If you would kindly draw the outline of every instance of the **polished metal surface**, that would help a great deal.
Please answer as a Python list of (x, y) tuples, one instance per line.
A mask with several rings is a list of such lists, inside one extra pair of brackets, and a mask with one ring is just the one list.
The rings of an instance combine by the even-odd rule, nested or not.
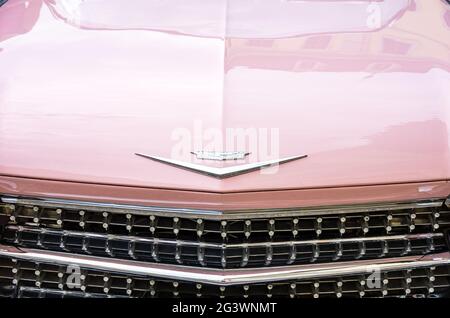
[(17, 292), (17, 298), (45, 298), (49, 297), (53, 298), (57, 297), (58, 298), (118, 298), (121, 296), (114, 295), (116, 296), (111, 296), (103, 294), (93, 294), (75, 290), (71, 291), (52, 289), (41, 288), (33, 287), (20, 287)]
[(241, 151), (226, 152), (204, 151), (193, 151), (192, 154), (196, 155), (197, 159), (206, 160), (216, 160), (220, 161), (231, 160), (241, 160), (243, 159), (250, 154), (249, 152)]
[(156, 238), (147, 238), (134, 236), (105, 234), (101, 233), (80, 232), (76, 231), (58, 230), (44, 228), (17, 226), (12, 225), (5, 227), (9, 230), (21, 232), (25, 231), (27, 232), (43, 234), (59, 234), (65, 236), (70, 236), (86, 238), (100, 238), (108, 240), (119, 240), (135, 242), (142, 242), (160, 244), (165, 244), (179, 246), (189, 246), (207, 248), (223, 248), (221, 249), (234, 248), (261, 247), (314, 245), (329, 244), (352, 243), (366, 243), (382, 241), (404, 241), (420, 239), (432, 239), (441, 238), (445, 235), (442, 233), (428, 233), (422, 234), (400, 235), (387, 236), (369, 237), (349, 238), (314, 240), (307, 240), (276, 242), (270, 241), (255, 243), (247, 243), (233, 244), (221, 243), (223, 244), (197, 241), (192, 241), (176, 240)]
[(271, 282), (295, 279), (304, 279), (317, 278), (340, 275), (347, 275), (377, 271), (394, 270), (402, 270), (450, 264), (450, 252), (422, 256), (416, 256), (373, 260), (332, 263), (316, 265), (301, 265), (252, 269), (236, 269), (224, 270), (163, 264), (156, 264), (88, 256), (84, 256), (50, 251), (20, 248), (0, 244), (0, 256), (21, 260), (64, 265), (74, 265), (86, 268), (100, 270), (170, 279), (219, 285), (232, 285), (273, 281)]
[(19, 197), (1, 196), (0, 201), (4, 203), (46, 207), (50, 208), (73, 209), (83, 210), (88, 208), (89, 210), (102, 212), (107, 211), (118, 213), (129, 213), (145, 215), (152, 214), (158, 216), (177, 216), (187, 218), (205, 218), (213, 220), (224, 220), (228, 219), (249, 218), (253, 219), (258, 218), (316, 215), (345, 214), (363, 212), (388, 211), (406, 209), (440, 207), (444, 203), (445, 199), (439, 198), (430, 199), (425, 201), (408, 202), (377, 203), (361, 205), (331, 206), (303, 208), (259, 210), (247, 210), (231, 211), (209, 210), (184, 209), (164, 207), (156, 207), (133, 205), (80, 201), (46, 198), (23, 198)]
[(300, 159), (306, 158), (307, 155), (294, 156), (285, 158), (270, 160), (262, 162), (251, 163), (228, 167), (215, 167), (207, 166), (171, 159), (161, 157), (157, 156), (153, 156), (137, 153), (135, 155), (145, 158), (170, 165), (175, 167), (184, 169), (212, 177), (220, 179), (228, 178), (270, 167), (277, 165), (286, 163)]

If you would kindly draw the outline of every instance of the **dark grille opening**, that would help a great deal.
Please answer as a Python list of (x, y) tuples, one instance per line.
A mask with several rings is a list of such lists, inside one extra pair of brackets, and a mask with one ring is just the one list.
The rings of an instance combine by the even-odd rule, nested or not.
[(444, 266), (399, 270), (365, 274), (329, 277), (315, 280), (294, 280), (243, 285), (223, 286), (160, 279), (156, 278), (120, 274), (109, 272), (97, 271), (81, 268), (78, 273), (80, 278), (78, 282), (69, 276), (74, 273), (73, 269), (65, 266), (50, 265), (18, 260), (14, 261), (8, 258), (0, 258), (0, 296), (7, 297), (251, 297), (312, 297), (316, 298), (329, 297), (337, 298), (346, 297), (441, 297), (448, 296), (450, 284), (450, 266)]
[(4, 224), (2, 241), (19, 246), (144, 261), (224, 268), (271, 266), (295, 264), (328, 262), (428, 254), (447, 250), (445, 233), (450, 227), (450, 211), (442, 201), (437, 205), (417, 205), (408, 208), (365, 210), (344, 214), (338, 210), (334, 213), (301, 216), (252, 218), (251, 211), (246, 219), (213, 220), (208, 218), (170, 217), (150, 213), (103, 211), (65, 207), (61, 208), (24, 204), (0, 204), (0, 224)]

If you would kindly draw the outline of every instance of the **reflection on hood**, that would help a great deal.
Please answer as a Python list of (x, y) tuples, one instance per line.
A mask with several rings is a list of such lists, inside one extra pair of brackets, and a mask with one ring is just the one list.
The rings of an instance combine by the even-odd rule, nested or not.
[(382, 28), (409, 7), (411, 0), (382, 1), (348, 1), (344, 0), (310, 1), (286, 0), (164, 0), (128, 0), (124, 8), (124, 0), (52, 0), (49, 4), (54, 14), (69, 23), (77, 27), (91, 29), (127, 30), (132, 29), (155, 30), (208, 37), (263, 38), (277, 38), (329, 32), (361, 32)]

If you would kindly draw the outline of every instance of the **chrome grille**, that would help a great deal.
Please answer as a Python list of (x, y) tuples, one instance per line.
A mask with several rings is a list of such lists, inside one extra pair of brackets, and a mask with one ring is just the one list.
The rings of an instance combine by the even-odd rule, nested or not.
[(303, 210), (269, 211), (263, 214), (231, 214), (221, 220), (210, 216), (192, 216), (187, 213), (171, 216), (158, 211), (133, 209), (123, 210), (108, 208), (100, 209), (95, 204), (71, 205), (45, 204), (39, 201), (26, 201), (3, 200), (0, 210), (0, 224), (4, 225), (2, 240), (15, 245), (76, 253), (146, 261), (221, 268), (252, 267), (355, 260), (425, 254), (447, 250), (444, 234), (450, 226), (450, 211), (442, 200), (364, 208), (343, 209), (339, 208), (305, 214)]
[(26, 227), (8, 226), (4, 234), (4, 240), (9, 243), (29, 247), (37, 247), (52, 250), (138, 260), (168, 263), (175, 263), (194, 266), (199, 265), (211, 267), (239, 267), (265, 265), (284, 265), (317, 262), (340, 261), (425, 254), (431, 252), (438, 252), (446, 249), (445, 238), (441, 233), (365, 238), (356, 241), (351, 239), (324, 240), (293, 242), (273, 242), (227, 245), (218, 245), (187, 242), (179, 242), (175, 244), (171, 241), (147, 239), (136, 237), (99, 235), (91, 233), (68, 232)]
[(160, 279), (153, 277), (127, 275), (81, 268), (80, 273), (81, 280), (78, 285), (67, 286), (67, 281), (71, 272), (66, 266), (62, 266), (5, 258), (0, 258), (0, 295), (7, 297), (246, 297), (285, 297), (298, 298), (311, 297), (315, 298), (330, 297), (336, 298), (345, 297), (443, 297), (448, 296), (450, 281), (450, 266), (442, 266), (419, 268), (380, 272), (376, 278), (370, 278), (371, 273), (364, 274), (327, 277), (312, 280), (308, 279), (270, 282), (228, 286), (224, 286)]

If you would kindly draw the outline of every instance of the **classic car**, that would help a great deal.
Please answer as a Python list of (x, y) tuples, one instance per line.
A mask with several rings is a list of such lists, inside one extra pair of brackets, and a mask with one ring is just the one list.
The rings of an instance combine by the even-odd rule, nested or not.
[(219, 297), (356, 298), (367, 297), (450, 297), (450, 4), (441, 0), (54, 0), (0, 0), (0, 296), (9, 297)]

